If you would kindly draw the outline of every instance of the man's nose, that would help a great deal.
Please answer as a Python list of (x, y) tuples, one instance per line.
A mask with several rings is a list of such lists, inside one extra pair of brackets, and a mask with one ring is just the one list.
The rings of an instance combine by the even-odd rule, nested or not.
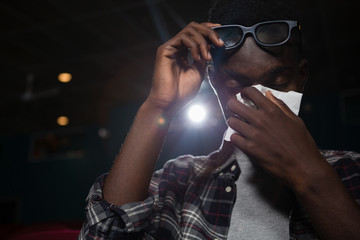
[(254, 48), (259, 49), (259, 47), (256, 42), (254, 38), (250, 35), (246, 35), (244, 40), (242, 44), (238, 50), (238, 52), (240, 52), (243, 57), (244, 55), (244, 57), (253, 55)]

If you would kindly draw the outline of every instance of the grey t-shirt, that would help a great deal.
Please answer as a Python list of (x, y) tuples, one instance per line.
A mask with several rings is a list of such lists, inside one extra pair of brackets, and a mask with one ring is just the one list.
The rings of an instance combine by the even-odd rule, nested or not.
[(237, 187), (237, 195), (236, 202), (233, 209), (232, 214), (230, 227), (228, 235), (228, 239), (243, 240), (241, 239), (252, 240), (254, 239), (269, 240), (289, 239), (289, 216), (293, 201), (293, 196), (290, 190), (283, 184), (255, 164), (251, 162), (245, 154), (238, 149), (235, 149), (234, 152), (241, 169), (240, 177), (236, 183)]

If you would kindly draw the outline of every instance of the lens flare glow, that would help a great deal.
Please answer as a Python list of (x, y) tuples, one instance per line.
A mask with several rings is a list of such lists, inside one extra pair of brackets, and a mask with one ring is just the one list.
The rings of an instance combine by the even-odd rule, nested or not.
[(192, 121), (196, 123), (202, 122), (205, 118), (206, 116), (206, 112), (204, 108), (202, 106), (198, 105), (195, 105), (191, 106), (188, 112), (188, 116), (190, 119)]
[(165, 118), (161, 117), (158, 119), (158, 124), (160, 125), (164, 125), (166, 121), (165, 122)]
[(67, 83), (71, 81), (72, 77), (73, 76), (69, 73), (60, 73), (58, 76), (58, 80), (63, 83)]
[(65, 126), (69, 124), (69, 118), (66, 116), (59, 116), (57, 119), (57, 121), (58, 125), (63, 126)]

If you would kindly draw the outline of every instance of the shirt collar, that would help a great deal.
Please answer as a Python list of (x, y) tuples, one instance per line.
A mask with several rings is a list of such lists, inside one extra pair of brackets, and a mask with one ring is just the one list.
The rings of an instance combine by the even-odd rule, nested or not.
[(217, 177), (222, 175), (226, 173), (231, 174), (233, 178), (235, 181), (239, 178), (241, 170), (237, 161), (234, 153), (232, 154), (231, 154), (227, 161), (220, 167), (214, 170), (211, 175), (214, 177)]

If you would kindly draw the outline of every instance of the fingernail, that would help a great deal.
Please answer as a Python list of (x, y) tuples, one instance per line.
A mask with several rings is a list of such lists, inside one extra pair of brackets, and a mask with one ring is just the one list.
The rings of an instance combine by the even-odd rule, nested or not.
[(220, 38), (219, 37), (219, 42), (222, 46), (224, 44), (223, 40)]

